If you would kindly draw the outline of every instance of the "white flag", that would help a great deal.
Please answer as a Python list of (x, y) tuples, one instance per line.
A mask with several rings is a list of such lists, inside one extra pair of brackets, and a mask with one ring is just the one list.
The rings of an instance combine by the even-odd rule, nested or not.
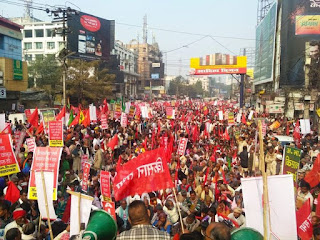
[[(76, 194), (71, 194), (71, 204), (70, 225), (70, 236), (79, 234), (80, 229), (79, 222), (79, 198), (80, 194), (74, 193)], [(93, 198), (83, 194), (81, 194), (80, 205), (80, 219), (81, 223), (84, 223), (86, 227), (89, 220)]]
[(97, 121), (96, 106), (90, 105), (89, 107), (90, 121)]
[(45, 186), (44, 186), (46, 191), (48, 208), (49, 212), (49, 218), (47, 215), (45, 199), (45, 195), (44, 193), (42, 176), (41, 172), (37, 171), (35, 173), (35, 182), (37, 187), (37, 191), (38, 205), (41, 216), (45, 219), (49, 219), (53, 220), (57, 219), (57, 217), (54, 210), (53, 203), (53, 188), (54, 176), (54, 172), (43, 172), (43, 174)]
[[(293, 180), (293, 175), (279, 175), (277, 176), (268, 176), (269, 213), (270, 221), (268, 221), (268, 229), (271, 230), (275, 238), (266, 238), (269, 239), (288, 239), (297, 240), (296, 212)], [(263, 182), (262, 177), (256, 177), (252, 178), (242, 178), (241, 181), (243, 194), (243, 198), (246, 217), (246, 227), (250, 227), (255, 229), (263, 235), (264, 234), (263, 219)]]

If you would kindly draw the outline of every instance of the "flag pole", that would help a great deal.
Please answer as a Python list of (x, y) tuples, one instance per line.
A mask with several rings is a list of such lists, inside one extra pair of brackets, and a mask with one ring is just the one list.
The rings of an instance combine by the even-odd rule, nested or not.
[(80, 207), (81, 203), (81, 193), (78, 193), (78, 212), (79, 220), (78, 218), (79, 224), (79, 234), (81, 230), (81, 205)]
[[(45, 186), (45, 182), (43, 170), (41, 170), (41, 176), (43, 188), (44, 196), (46, 210), (48, 225), (49, 226), (50, 238), (53, 239), (53, 234), (51, 226), (49, 211), (47, 196), (46, 188)], [(41, 222), (41, 218), (39, 221)]]
[(180, 207), (178, 203), (178, 201), (176, 193), (175, 188), (173, 188), (173, 192), (175, 197), (175, 199), (178, 210), (179, 217), (182, 231), (183, 234), (184, 232), (184, 227), (181, 214)]
[(260, 160), (260, 164), (262, 173), (263, 185), (263, 216), (264, 236), (264, 240), (267, 240), (268, 238), (268, 224), (269, 220), (268, 213), (268, 205), (269, 201), (268, 194), (268, 190), (267, 175), (265, 171), (265, 166), (264, 151), (263, 144), (262, 127), (262, 123), (260, 119), (258, 123), (259, 131), (259, 137), (260, 153), (260, 157), (259, 155)]

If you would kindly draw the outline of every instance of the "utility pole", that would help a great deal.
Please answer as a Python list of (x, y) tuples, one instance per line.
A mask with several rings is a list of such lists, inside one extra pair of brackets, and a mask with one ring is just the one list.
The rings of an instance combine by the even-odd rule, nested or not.
[[(241, 109), (244, 105), (244, 88), (245, 74), (241, 74), (240, 77), (241, 77), (240, 82), (240, 107)], [(244, 47), (243, 52), (243, 56), (246, 56), (246, 50)]]
[(68, 51), (66, 38), (68, 33), (70, 33), (67, 26), (66, 21), (67, 21), (69, 16), (74, 15), (78, 15), (79, 11), (72, 9), (68, 7), (64, 9), (60, 8), (50, 11), (48, 8), (46, 12), (49, 13), (53, 14), (54, 18), (55, 19), (51, 22), (61, 22), (62, 20), (62, 27), (63, 28), (57, 29), (62, 31), (60, 32), (55, 32), (58, 34), (62, 35), (63, 39), (64, 48), (60, 51), (59, 56), (60, 60), (62, 63), (63, 72), (62, 76), (63, 92), (63, 105), (65, 106), (67, 101), (66, 100), (66, 84), (67, 66), (66, 61), (67, 57), (68, 57), (74, 54)]

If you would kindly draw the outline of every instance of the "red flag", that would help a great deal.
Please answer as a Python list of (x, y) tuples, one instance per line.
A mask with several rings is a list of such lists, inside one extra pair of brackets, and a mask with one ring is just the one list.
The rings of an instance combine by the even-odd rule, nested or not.
[(146, 152), (141, 154), (136, 158), (134, 160), (130, 161), (122, 166), (120, 171), (117, 174), (114, 180), (114, 186), (113, 184), (115, 200), (118, 201), (128, 196), (137, 194), (141, 194), (147, 192), (157, 191), (162, 189), (173, 188), (173, 184), (171, 180), (169, 170), (165, 159), (164, 148), (158, 148), (158, 149)]
[(80, 114), (80, 112), (73, 120), (69, 126), (74, 126), (78, 124), (79, 124)]
[(13, 182), (9, 181), (8, 184), (7, 191), (5, 196), (5, 200), (7, 200), (11, 202), (12, 204), (18, 201), (20, 197), (20, 192), (16, 185)]
[(71, 195), (68, 200), (63, 214), (62, 221), (68, 224), (70, 220), (71, 204)]
[(147, 137), (146, 135), (144, 142), (142, 144), (145, 150), (146, 148), (147, 150)]
[(5, 127), (0, 134), (11, 134), (12, 132), (11, 128), (11, 124), (10, 123), (6, 123), (6, 126)]
[(298, 236), (303, 240), (310, 240), (312, 237), (313, 233), (313, 229), (311, 221), (312, 215), (311, 217), (310, 199), (308, 199), (303, 205), (296, 213), (297, 223), (298, 232)]
[(57, 122), (59, 120), (60, 120), (65, 117), (66, 111), (66, 107), (64, 106), (60, 112), (56, 117)]
[(115, 147), (116, 146), (118, 145), (118, 135), (116, 134), (107, 145), (107, 147), (111, 148), (113, 151)]
[(44, 130), (43, 120), (40, 124), (40, 125), (37, 129), (35, 134), (37, 135), (41, 134)]
[(290, 134), (290, 124), (291, 123), (287, 122), (286, 129), (286, 135), (289, 136)]
[(230, 136), (229, 136), (227, 127), (226, 126), (225, 131), (223, 135), (224, 140), (229, 141), (230, 140)]
[(82, 120), (82, 124), (84, 127), (88, 127), (90, 124), (90, 111), (88, 111), (90, 110), (86, 111), (85, 117), (83, 121)]
[(244, 124), (247, 124), (246, 118), (244, 114), (242, 114), (241, 122)]
[(102, 112), (104, 113), (108, 112), (108, 105), (106, 99), (104, 99), (103, 104)]
[(38, 117), (39, 119), (38, 113), (38, 109), (36, 106), (36, 108), (33, 112), (28, 120), (29, 123), (34, 127), (38, 127)]
[(314, 163), (311, 171), (307, 173), (304, 179), (304, 180), (310, 184), (311, 188), (312, 188), (319, 184), (320, 180), (320, 154), (318, 154), (317, 158)]
[(295, 143), (295, 145), (299, 148), (301, 148), (301, 144), (300, 142), (301, 138), (300, 131), (300, 123), (298, 119), (294, 129), (293, 136)]

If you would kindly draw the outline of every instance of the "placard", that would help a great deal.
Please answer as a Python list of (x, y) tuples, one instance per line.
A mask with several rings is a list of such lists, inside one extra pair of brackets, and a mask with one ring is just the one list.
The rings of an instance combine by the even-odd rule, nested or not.
[(107, 212), (116, 220), (115, 205), (115, 203), (110, 201), (111, 202), (103, 201), (102, 202), (103, 206), (103, 210), (105, 210)]
[(29, 152), (34, 152), (36, 145), (34, 138), (28, 138), (27, 137), (26, 142), (28, 149)]
[(233, 112), (229, 112), (228, 115), (228, 125), (234, 125), (235, 124), (234, 113)]
[(50, 121), (48, 125), (49, 125), (49, 146), (52, 147), (62, 147), (64, 146), (63, 139), (63, 125), (62, 121)]
[(81, 157), (81, 170), (83, 171), (85, 167), (85, 163), (88, 162), (89, 162), (89, 158), (88, 154), (83, 154)]
[(133, 118), (135, 114), (135, 107), (134, 106), (130, 106), (129, 113), (129, 118)]
[(127, 126), (128, 119), (127, 118), (127, 114), (123, 112), (121, 114), (121, 118), (120, 123), (123, 128), (126, 128)]
[(180, 138), (178, 149), (178, 154), (180, 155), (184, 155), (186, 150), (188, 139), (186, 138)]
[(108, 129), (107, 115), (105, 114), (101, 114), (101, 128), (104, 129)]
[(100, 174), (100, 182), (101, 194), (103, 198), (103, 201), (110, 201), (111, 199), (110, 181), (110, 172), (106, 171), (101, 171)]
[(0, 177), (20, 172), (19, 164), (18, 163), (15, 155), (13, 151), (11, 140), (11, 135), (9, 134), (2, 134), (4, 135), (0, 135)]
[(87, 192), (88, 188), (88, 182), (90, 170), (91, 164), (89, 162), (85, 162), (87, 163), (84, 163), (83, 172), (82, 186), (82, 190), (85, 192)]
[(218, 113), (219, 119), (219, 121), (223, 121), (223, 111), (219, 111)]
[(31, 167), (29, 184), (28, 193), (28, 199), (33, 200), (37, 200), (37, 187), (35, 181), (35, 171), (53, 171), (54, 173), (53, 200), (57, 200), (58, 175), (60, 162), (61, 152), (62, 154), (62, 148), (54, 147), (36, 147), (34, 152), (32, 165)]
[(282, 164), (283, 165), (282, 170), (283, 168), (283, 174), (289, 174), (293, 175), (294, 180), (296, 183), (297, 179), (297, 172), (299, 167), (301, 152), (301, 150), (296, 148), (285, 146), (285, 147)]
[(167, 107), (166, 109), (166, 113), (167, 119), (175, 119), (175, 112), (173, 108), (174, 107)]

